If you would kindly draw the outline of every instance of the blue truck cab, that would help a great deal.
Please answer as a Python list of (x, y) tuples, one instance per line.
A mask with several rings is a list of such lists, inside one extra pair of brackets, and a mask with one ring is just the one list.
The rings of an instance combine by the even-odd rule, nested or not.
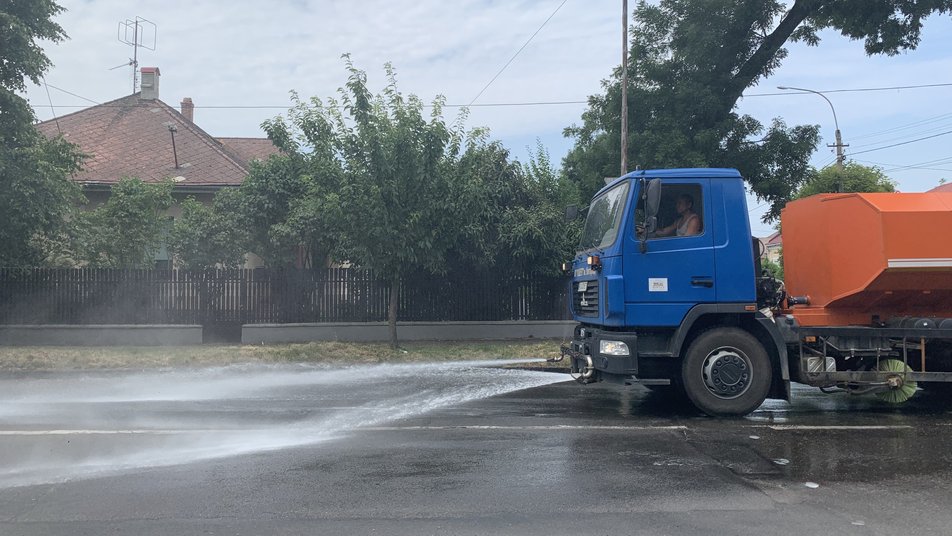
[(759, 252), (751, 235), (743, 178), (735, 169), (636, 170), (606, 185), (591, 201), (576, 257), (562, 268), (571, 274), (571, 312), (577, 324), (571, 343), (562, 346), (562, 355), (570, 359), (573, 376), (582, 383), (608, 381), (627, 385), (642, 384), (661, 389), (676, 389), (686, 394), (698, 408), (712, 415), (742, 415), (750, 412), (768, 397), (789, 398), (786, 345), (767, 307), (758, 301)]

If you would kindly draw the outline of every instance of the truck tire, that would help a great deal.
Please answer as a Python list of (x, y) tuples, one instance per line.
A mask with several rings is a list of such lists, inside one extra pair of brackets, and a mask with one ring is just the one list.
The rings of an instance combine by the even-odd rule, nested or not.
[(740, 416), (748, 414), (761, 405), (766, 398), (772, 381), (771, 363), (766, 351), (757, 339), (749, 333), (738, 328), (723, 327), (705, 331), (690, 344), (682, 363), (682, 384), (688, 397), (697, 408), (710, 416)]

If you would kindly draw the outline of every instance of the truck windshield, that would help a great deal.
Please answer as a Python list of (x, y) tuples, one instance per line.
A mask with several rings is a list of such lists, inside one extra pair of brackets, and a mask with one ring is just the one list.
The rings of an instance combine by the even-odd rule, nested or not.
[(597, 197), (592, 201), (581, 238), (579, 246), (581, 250), (593, 248), (604, 248), (614, 243), (619, 231), (622, 217), (629, 191), (630, 181), (625, 181)]

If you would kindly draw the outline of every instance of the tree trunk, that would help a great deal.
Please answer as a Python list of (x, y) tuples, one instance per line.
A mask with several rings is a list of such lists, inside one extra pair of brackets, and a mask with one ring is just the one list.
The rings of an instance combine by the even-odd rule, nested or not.
[(794, 4), (781, 20), (777, 27), (767, 36), (757, 49), (740, 68), (730, 84), (726, 90), (725, 98), (726, 111), (722, 106), (721, 115), (725, 115), (730, 112), (745, 90), (759, 77), (764, 75), (766, 67), (788, 40), (793, 33), (809, 16), (814, 14), (822, 3), (818, 0), (796, 0)]
[(388, 322), (390, 342), (390, 347), (395, 350), (398, 343), (396, 326), (398, 306), (400, 280), (396, 278), (391, 281), (390, 297), (388, 307)]

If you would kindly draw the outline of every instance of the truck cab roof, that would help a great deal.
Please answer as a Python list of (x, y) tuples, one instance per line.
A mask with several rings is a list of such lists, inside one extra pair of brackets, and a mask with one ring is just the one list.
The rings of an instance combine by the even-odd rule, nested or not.
[(660, 169), (636, 170), (614, 180), (601, 189), (596, 195), (597, 195), (610, 188), (622, 180), (637, 178), (644, 178), (648, 179), (661, 178), (677, 179), (684, 178), (727, 179), (735, 180), (743, 178), (738, 170), (731, 168), (679, 168), (677, 169)]

